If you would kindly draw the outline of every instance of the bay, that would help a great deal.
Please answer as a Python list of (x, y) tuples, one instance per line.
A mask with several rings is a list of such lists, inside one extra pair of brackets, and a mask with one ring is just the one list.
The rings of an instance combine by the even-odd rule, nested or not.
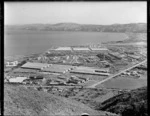
[(35, 53), (40, 53), (45, 51), (51, 47), (54, 46), (67, 46), (82, 45), (92, 43), (98, 43), (112, 41), (120, 41), (125, 39), (126, 38), (126, 34), (124, 33), (113, 33), (95, 32), (77, 32), (51, 31), (40, 31), (22, 30), (6, 30), (4, 36), (4, 52), (5, 56), (20, 55), (27, 55)]

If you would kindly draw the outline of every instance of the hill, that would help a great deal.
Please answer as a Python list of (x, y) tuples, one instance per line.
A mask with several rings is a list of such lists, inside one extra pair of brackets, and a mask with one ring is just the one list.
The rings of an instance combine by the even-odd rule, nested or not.
[(128, 38), (124, 40), (123, 43), (127, 43), (136, 42), (147, 42), (147, 33), (126, 33), (127, 37)]
[(18, 25), (6, 25), (5, 28), (7, 30), (11, 29), (12, 31), (12, 29), (31, 30), (35, 30), (52, 31), (77, 31), (94, 32), (129, 32), (142, 33), (146, 33), (147, 31), (147, 24), (145, 23), (138, 23), (122, 24), (105, 25), (100, 25), (84, 24), (68, 23), (60, 23), (56, 24), (34, 24)]
[(4, 114), (7, 115), (30, 115), (30, 116), (34, 115), (38, 116), (45, 115), (43, 116), (50, 115), (48, 116), (59, 115), (74, 115), (79, 116), (83, 113), (87, 113), (91, 115), (97, 115), (97, 116), (101, 115), (105, 116), (105, 115), (109, 116), (109, 115), (113, 116), (114, 114), (106, 112), (101, 111), (97, 111), (93, 110), (85, 105), (73, 100), (60, 97), (51, 94), (45, 93), (47, 92), (38, 91), (31, 89), (27, 89), (21, 86), (17, 85), (15, 85), (5, 84), (4, 89), (4, 101), (5, 99), (4, 106)]
[(147, 88), (145, 87), (141, 87), (143, 88), (136, 89), (129, 92), (118, 95), (107, 100), (97, 106), (98, 111), (99, 110), (102, 110), (112, 112), (117, 114), (121, 114), (123, 116), (148, 116), (147, 111)]

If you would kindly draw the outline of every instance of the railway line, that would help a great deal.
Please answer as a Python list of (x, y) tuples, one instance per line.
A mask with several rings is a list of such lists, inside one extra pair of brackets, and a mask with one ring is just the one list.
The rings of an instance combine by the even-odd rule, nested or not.
[(146, 62), (148, 60), (145, 60), (141, 62), (130, 67), (126, 69), (121, 71), (118, 73), (107, 78), (92, 85), (87, 88), (94, 88), (98, 85), (103, 83), (119, 75), (124, 72), (126, 72), (126, 71), (136, 67)]

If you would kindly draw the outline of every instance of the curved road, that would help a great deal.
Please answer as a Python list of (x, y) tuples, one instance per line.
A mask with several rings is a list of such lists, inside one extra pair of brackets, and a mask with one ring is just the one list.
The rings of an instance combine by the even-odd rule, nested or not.
[(123, 70), (120, 72), (105, 79), (90, 86), (87, 88), (94, 88), (98, 85), (104, 83), (104, 82), (109, 80), (119, 75), (124, 72), (126, 72), (126, 71), (136, 67), (146, 62), (147, 60), (147, 59), (143, 61), (128, 68), (124, 70)]

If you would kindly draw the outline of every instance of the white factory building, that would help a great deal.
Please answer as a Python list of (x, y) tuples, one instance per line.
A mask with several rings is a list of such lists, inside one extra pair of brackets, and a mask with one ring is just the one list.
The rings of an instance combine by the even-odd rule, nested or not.
[(59, 47), (54, 50), (58, 51), (72, 51), (71, 47)]
[(42, 63), (38, 63), (28, 62), (22, 66), (21, 67), (21, 68), (34, 69), (40, 70), (44, 68), (50, 67), (52, 65), (50, 64)]
[(108, 49), (104, 47), (96, 48), (91, 47), (91, 49), (90, 47), (91, 51), (96, 52), (108, 52)]
[(10, 62), (6, 62), (6, 67), (13, 67), (18, 65), (18, 61), (14, 61)]
[(76, 51), (89, 51), (91, 50), (87, 47), (74, 47), (73, 50)]
[(25, 80), (29, 78), (26, 77), (18, 77), (14, 78), (10, 78), (9, 81), (11, 83), (21, 83)]

